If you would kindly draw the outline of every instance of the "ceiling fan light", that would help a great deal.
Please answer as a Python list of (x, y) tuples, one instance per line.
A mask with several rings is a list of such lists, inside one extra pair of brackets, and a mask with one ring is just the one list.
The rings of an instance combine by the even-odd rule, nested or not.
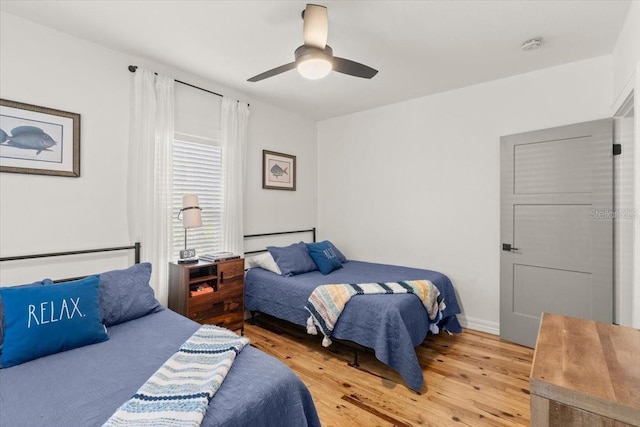
[(326, 59), (322, 58), (309, 58), (309, 59), (298, 61), (297, 65), (297, 69), (300, 74), (306, 79), (315, 80), (320, 79), (326, 76), (331, 72), (332, 68), (332, 63)]

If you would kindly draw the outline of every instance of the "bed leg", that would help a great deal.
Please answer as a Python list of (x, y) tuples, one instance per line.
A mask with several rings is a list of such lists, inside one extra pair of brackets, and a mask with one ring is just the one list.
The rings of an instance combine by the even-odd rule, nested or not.
[(353, 357), (353, 362), (349, 364), (351, 366), (357, 368), (359, 367), (358, 357), (358, 353), (357, 349), (353, 349), (354, 359)]
[(257, 312), (253, 311), (250, 311), (251, 316), (250, 321), (251, 325), (255, 325), (255, 313)]

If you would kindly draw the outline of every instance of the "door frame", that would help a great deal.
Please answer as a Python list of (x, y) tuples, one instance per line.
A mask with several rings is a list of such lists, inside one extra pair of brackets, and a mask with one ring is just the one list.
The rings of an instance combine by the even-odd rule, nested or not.
[[(623, 145), (621, 156), (616, 156), (614, 163), (614, 178), (617, 185), (614, 190), (614, 210), (618, 213), (614, 219), (614, 323), (631, 327), (640, 327), (640, 293), (640, 287), (638, 273), (640, 269), (640, 263), (637, 259), (640, 252), (640, 244), (639, 239), (640, 231), (638, 202), (638, 178), (640, 174), (640, 165), (636, 159), (640, 158), (638, 142), (638, 122), (635, 117), (638, 110), (635, 106), (634, 90), (632, 90), (618, 108), (614, 115), (614, 143)], [(635, 220), (630, 219), (628, 215), (635, 216)]]

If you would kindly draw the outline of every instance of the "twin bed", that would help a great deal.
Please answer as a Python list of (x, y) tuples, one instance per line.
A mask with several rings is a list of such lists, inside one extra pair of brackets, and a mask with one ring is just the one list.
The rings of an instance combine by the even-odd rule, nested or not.
[[(143, 316), (108, 327), (108, 340), (43, 357), (0, 370), (0, 424), (10, 426), (101, 426), (126, 401), (130, 398), (149, 377), (201, 326), (159, 305)], [(226, 378), (208, 406), (202, 426), (320, 426), (319, 419), (309, 391), (295, 374), (282, 362), (248, 345), (237, 356)], [(109, 305), (110, 311), (131, 312), (131, 307), (121, 307), (112, 302), (119, 300), (115, 297)], [(128, 282), (127, 269), (115, 273), (115, 277), (122, 282)], [(136, 295), (128, 295), (123, 306), (136, 299)]]
[[(454, 333), (463, 331), (455, 315), (460, 314), (460, 308), (451, 282), (446, 275), (434, 271), (351, 260), (343, 263), (341, 267), (325, 275), (318, 270), (286, 277), (263, 268), (251, 268), (247, 271), (245, 281), (245, 307), (253, 313), (264, 313), (300, 326), (306, 326), (309, 313), (305, 309), (305, 304), (316, 286), (327, 284), (357, 284), (373, 282), (390, 282), (426, 279), (433, 283), (443, 296), (446, 307), (442, 313), (442, 319), (437, 322), (438, 328)], [(349, 301), (335, 326), (332, 337), (357, 344), (373, 350), (377, 359), (394, 369), (400, 374), (411, 389), (419, 391), (423, 384), (422, 370), (414, 350), (427, 336), (431, 323), (421, 302), (415, 295), (399, 294), (395, 295), (359, 295)], [(298, 233), (312, 233), (315, 242), (315, 229), (298, 231)], [(246, 237), (259, 237), (263, 235), (251, 235)], [(279, 233), (270, 233), (266, 236), (272, 236)]]

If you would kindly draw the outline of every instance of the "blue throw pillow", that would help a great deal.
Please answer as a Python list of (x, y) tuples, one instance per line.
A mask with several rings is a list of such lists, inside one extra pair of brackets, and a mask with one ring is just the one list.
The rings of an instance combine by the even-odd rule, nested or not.
[(267, 249), (273, 257), (283, 276), (291, 276), (317, 270), (317, 267), (313, 260), (309, 255), (306, 244), (301, 242), (284, 247), (267, 246)]
[(333, 245), (331, 245), (326, 241), (323, 242), (307, 244), (309, 254), (322, 274), (326, 275), (337, 269), (342, 268), (342, 264), (335, 251)]
[(126, 269), (110, 271), (100, 274), (100, 309), (106, 326), (112, 326), (141, 317), (161, 309), (159, 302), (155, 298), (153, 289), (149, 286), (152, 269), (151, 263), (144, 263), (136, 264)]
[[(2, 349), (4, 340), (5, 320), (4, 310), (4, 306), (0, 293), (0, 356), (2, 353)], [(27, 287), (40, 286), (54, 283), (49, 279), (45, 279), (42, 281), (40, 281), (29, 284), (14, 286), (11, 288), (18, 288)]]
[(327, 243), (333, 250), (336, 255), (342, 264), (348, 261), (344, 254), (330, 241), (326, 240), (325, 241), (321, 243)]
[(102, 324), (99, 303), (99, 276), (91, 276), (81, 280), (48, 286), (40, 286), (13, 288), (0, 288), (0, 293), (4, 303), (6, 328), (2, 354), (0, 358), (3, 368), (14, 366), (37, 358), (83, 346), (108, 340), (106, 330)]

